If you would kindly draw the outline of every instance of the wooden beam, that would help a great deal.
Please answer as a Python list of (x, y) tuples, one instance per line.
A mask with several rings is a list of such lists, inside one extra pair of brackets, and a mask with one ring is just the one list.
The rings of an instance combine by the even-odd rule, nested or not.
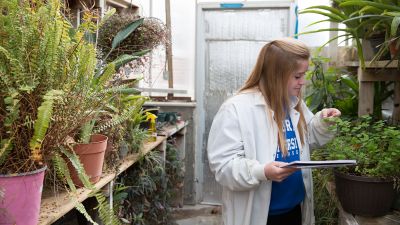
[[(168, 88), (173, 88), (173, 65), (172, 48), (172, 44), (171, 25), (171, 17), (170, 4), (170, 0), (165, 0), (166, 23), (166, 26), (168, 30), (168, 40), (169, 40), (166, 47), (167, 60), (168, 70), (167, 68), (168, 76)], [(169, 100), (172, 96), (173, 98), (173, 93), (168, 93), (168, 98)]]
[[(373, 62), (369, 61), (365, 62), (366, 65), (364, 66), (367, 68), (398, 68), (399, 61), (397, 60), (393, 60), (391, 63), (389, 60), (386, 60), (382, 61), (377, 61)], [(343, 66), (354, 67), (359, 67), (360, 65), (359, 61), (345, 61), (344, 63), (343, 61)]]
[(367, 115), (367, 114), (371, 114), (373, 113), (374, 99), (374, 82), (370, 82), (360, 81), (359, 84), (359, 99), (358, 112), (358, 116)]
[(361, 81), (400, 81), (400, 71), (396, 69), (388, 69), (390, 68), (382, 69), (368, 69), (362, 70), (360, 66), (358, 69), (358, 80)]
[(400, 121), (400, 82), (395, 82), (394, 89), (393, 109), (392, 115), (393, 123), (394, 121), (397, 125)]

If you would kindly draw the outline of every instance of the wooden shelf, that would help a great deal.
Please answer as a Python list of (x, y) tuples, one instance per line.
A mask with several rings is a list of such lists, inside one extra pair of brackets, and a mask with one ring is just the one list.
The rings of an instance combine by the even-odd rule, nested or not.
[(375, 93), (374, 82), (387, 81), (394, 81), (394, 88), (393, 109), (391, 117), (394, 122), (400, 120), (400, 71), (398, 66), (400, 61), (394, 59), (391, 63), (388, 59), (384, 61), (378, 61), (374, 62), (366, 61), (365, 64), (365, 68), (359, 67), (360, 63), (357, 61), (350, 61), (344, 62), (342, 66), (353, 67), (357, 67), (357, 76), (359, 83), (359, 87), (358, 116), (373, 114), (374, 108), (374, 99)]
[[(39, 219), (39, 224), (44, 225), (51, 224), (56, 221), (75, 207), (78, 202), (82, 202), (88, 198), (92, 194), (91, 190), (84, 188), (79, 188), (76, 193), (63, 192), (54, 194), (54, 191), (44, 191), (42, 195), (41, 208)], [(94, 184), (96, 192), (105, 186), (117, 176), (121, 173), (126, 170), (136, 162), (140, 157), (140, 156), (145, 155), (152, 150), (163, 144), (167, 138), (167, 136), (158, 136), (156, 142), (146, 142), (140, 152), (140, 153), (127, 156), (121, 163), (118, 167), (117, 172), (103, 173), (101, 179), (95, 184)]]
[[(366, 61), (365, 64), (365, 68), (397, 68), (398, 62), (398, 60), (393, 60), (389, 65), (389, 60), (385, 60), (381, 61), (374, 61), (376, 62)], [(345, 61), (342, 66), (355, 67), (359, 67), (360, 65), (359, 61)]]
[(173, 135), (179, 131), (180, 131), (189, 124), (188, 123), (187, 121), (179, 121), (175, 124), (177, 125), (169, 125), (164, 127), (160, 130), (158, 131), (158, 135), (165, 136), (167, 136), (168, 137)]

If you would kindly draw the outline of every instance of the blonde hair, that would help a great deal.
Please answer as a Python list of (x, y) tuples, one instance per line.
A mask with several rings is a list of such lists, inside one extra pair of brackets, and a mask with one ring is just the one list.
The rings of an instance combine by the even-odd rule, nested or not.
[[(256, 88), (260, 90), (264, 97), (266, 102), (274, 112), (274, 119), (277, 124), (278, 130), (278, 144), (284, 156), (286, 156), (288, 151), (286, 144), (286, 138), (283, 129), (283, 122), (286, 116), (286, 110), (290, 109), (290, 97), (288, 93), (287, 86), (290, 75), (294, 73), (299, 67), (299, 61), (304, 60), (309, 60), (310, 52), (306, 45), (296, 39), (288, 38), (275, 40), (268, 43), (261, 49), (255, 66), (240, 91)], [(300, 119), (297, 127), (299, 132), (301, 143), (304, 144), (304, 136), (307, 131), (307, 129), (300, 102), (294, 107), (300, 114)]]

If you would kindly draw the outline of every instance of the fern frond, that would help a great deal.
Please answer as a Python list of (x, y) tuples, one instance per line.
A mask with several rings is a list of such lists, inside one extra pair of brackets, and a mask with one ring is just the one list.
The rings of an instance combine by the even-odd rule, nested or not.
[(44, 100), (38, 110), (37, 118), (34, 124), (34, 133), (29, 143), (31, 152), (31, 156), (34, 161), (38, 162), (42, 162), (42, 156), (40, 151), (43, 140), (45, 136), (50, 123), (50, 120), (52, 115), (54, 100), (60, 97), (64, 93), (59, 90), (52, 90), (47, 92), (43, 98)]
[(97, 225), (99, 224), (95, 222), (87, 212), (83, 204), (79, 202), (75, 205), (75, 209), (77, 209), (86, 219), (87, 220), (93, 224), (93, 225)]
[(14, 139), (5, 139), (1, 140), (0, 157), (0, 165), (2, 165), (6, 160), (8, 155), (12, 148), (12, 140)]
[(72, 151), (68, 151), (62, 147), (60, 147), (60, 151), (65, 155), (70, 162), (73, 167), (76, 171), (79, 178), (83, 184), (85, 188), (92, 190), (96, 189), (94, 187), (89, 180), (89, 178), (86, 173), (83, 166), (80, 161), (78, 156)]
[(106, 85), (108, 81), (110, 81), (112, 77), (115, 73), (115, 64), (113, 63), (108, 63), (104, 70), (95, 81), (94, 85), (97, 85), (102, 86)]
[[(67, 179), (67, 183), (69, 187), (72, 191), (75, 194), (77, 189), (76, 189), (75, 185), (74, 185), (69, 172), (68, 167), (65, 161), (59, 154), (55, 154), (53, 158), (53, 164), (57, 173), (59, 177)], [(86, 219), (93, 224), (98, 225), (91, 217), (87, 212), (82, 203), (78, 202), (75, 207), (81, 214), (85, 216)]]
[(12, 131), (12, 126), (14, 122), (19, 116), (20, 109), (19, 108), (20, 106), (19, 101), (20, 103), (19, 97), (19, 93), (15, 90), (11, 90), (10, 92), (9, 90), (8, 96), (4, 98), (4, 102), (6, 106), (6, 109), (7, 113), (3, 123), (7, 133), (10, 134), (14, 131)]
[(52, 158), (53, 165), (56, 173), (59, 178), (64, 179), (65, 179), (71, 191), (75, 193), (77, 189), (76, 188), (71, 178), (67, 164), (64, 159), (64, 158), (59, 155), (59, 153), (55, 153), (53, 157)]
[(79, 142), (82, 143), (89, 143), (90, 139), (90, 137), (93, 132), (92, 133), (96, 120), (91, 120), (83, 125), (81, 129), (80, 140)]
[(95, 133), (100, 133), (104, 131), (105, 130), (120, 124), (130, 119), (131, 117), (139, 112), (144, 101), (145, 100), (141, 101), (138, 101), (137, 103), (130, 106), (126, 109), (125, 109), (121, 115), (118, 115), (113, 118), (109, 121), (95, 129), (94, 132)]
[(104, 224), (109, 225), (121, 225), (121, 223), (118, 218), (119, 217), (116, 217), (113, 211), (114, 210), (111, 210), (107, 201), (103, 194), (99, 193), (96, 193), (95, 196), (97, 200), (98, 204), (97, 208), (98, 210), (100, 219), (102, 220)]

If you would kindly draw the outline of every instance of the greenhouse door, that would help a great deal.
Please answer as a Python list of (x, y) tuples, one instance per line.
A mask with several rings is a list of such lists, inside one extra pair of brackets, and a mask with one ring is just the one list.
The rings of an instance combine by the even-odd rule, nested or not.
[(196, 168), (199, 184), (197, 190), (201, 192), (198, 198), (204, 203), (217, 204), (221, 202), (221, 187), (216, 182), (214, 176), (209, 169), (206, 151), (206, 147), (209, 130), (213, 119), (223, 101), (234, 94), (243, 84), (255, 63), (258, 53), (263, 45), (273, 39), (284, 37), (294, 34), (295, 20), (294, 1), (276, 1), (274, 2), (266, 2), (231, 4), (198, 4), (197, 25), (196, 62), (196, 96), (198, 115), (198, 126), (196, 149), (198, 161), (201, 161)]

